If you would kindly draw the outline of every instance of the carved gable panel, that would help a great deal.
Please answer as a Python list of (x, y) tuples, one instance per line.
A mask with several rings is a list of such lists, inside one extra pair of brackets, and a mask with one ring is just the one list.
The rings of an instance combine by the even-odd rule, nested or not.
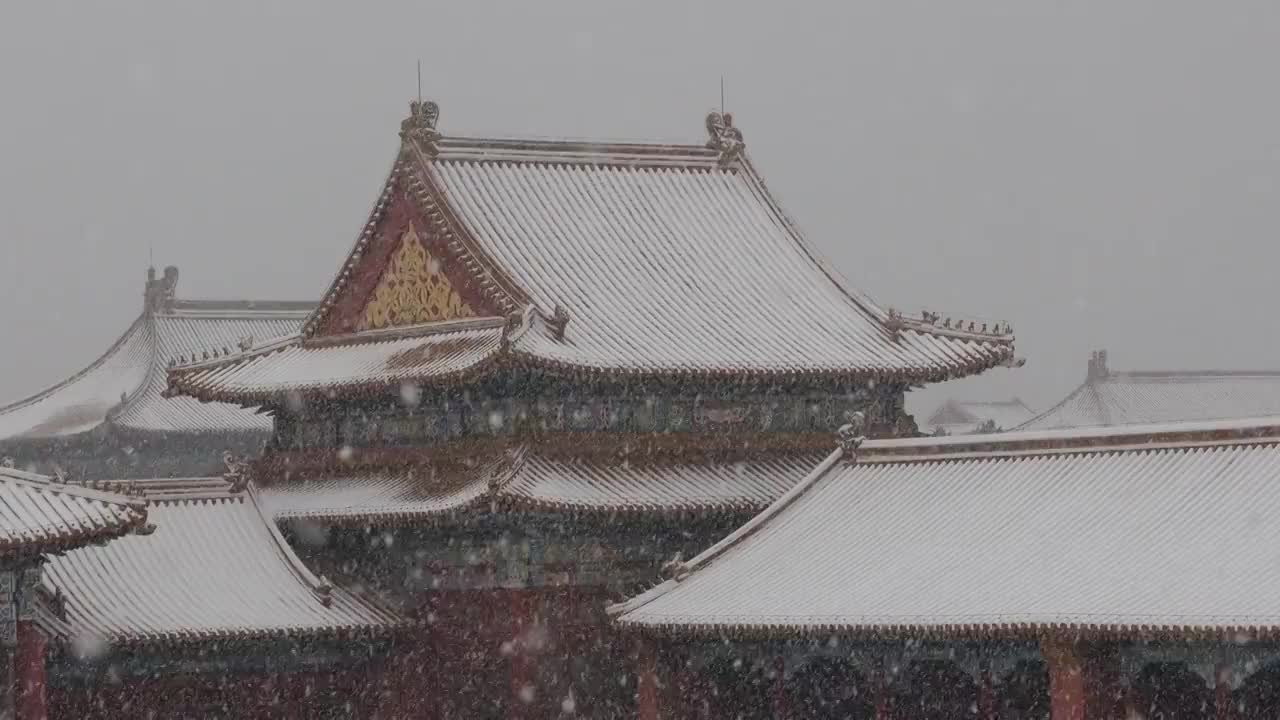
[(453, 286), (440, 259), (434, 256), (424, 247), (414, 224), (410, 222), (381, 276), (369, 302), (361, 313), (357, 330), (367, 330), (473, 317), (477, 314), (470, 305), (463, 300)]
[(403, 189), (397, 187), (368, 244), (350, 269), (350, 277), (333, 301), (333, 307), (317, 330), (317, 335), (332, 335), (463, 318), (502, 315), (490, 306), (474, 275), (467, 270), (466, 250), (448, 245)]

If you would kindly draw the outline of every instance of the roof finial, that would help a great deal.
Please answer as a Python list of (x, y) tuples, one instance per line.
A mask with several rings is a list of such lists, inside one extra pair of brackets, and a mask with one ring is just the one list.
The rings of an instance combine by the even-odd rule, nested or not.
[(1106, 378), (1109, 374), (1107, 363), (1107, 350), (1097, 350), (1092, 353), (1088, 365), (1087, 381), (1092, 381)]
[(743, 135), (739, 129), (734, 126), (731, 114), (723, 111), (713, 111), (706, 117), (706, 125), (709, 136), (707, 147), (720, 153), (719, 162), (721, 166), (727, 166), (736, 160), (741, 154), (745, 146)]
[(551, 317), (546, 319), (547, 325), (551, 328), (553, 336), (558, 340), (564, 339), (566, 329), (570, 319), (570, 315), (565, 307), (557, 303), (554, 307)]
[(251, 469), (249, 463), (239, 459), (229, 450), (223, 452), (222, 459), (227, 471), (223, 474), (223, 479), (230, 484), (228, 491), (233, 494), (238, 494), (246, 489), (251, 479)]
[(430, 156), (434, 157), (438, 152), (437, 144), (441, 136), (436, 127), (440, 111), (438, 104), (432, 101), (413, 100), (410, 104), (410, 116), (401, 122), (400, 136), (403, 142), (415, 142), (422, 151)]
[(151, 312), (159, 312), (171, 309), (176, 296), (176, 287), (179, 275), (179, 269), (175, 266), (167, 266), (164, 270), (162, 278), (157, 279), (154, 266), (148, 266), (147, 277), (144, 295), (146, 309)]
[(865, 414), (859, 411), (845, 414), (849, 422), (841, 426), (837, 431), (840, 447), (846, 461), (851, 462), (856, 461), (856, 454), (858, 449), (866, 439), (862, 432), (865, 426)]

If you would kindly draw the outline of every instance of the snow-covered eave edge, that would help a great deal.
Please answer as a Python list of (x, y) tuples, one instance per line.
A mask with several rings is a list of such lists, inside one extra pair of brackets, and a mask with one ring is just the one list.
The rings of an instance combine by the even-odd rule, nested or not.
[[(223, 643), (251, 643), (287, 640), (337, 640), (341, 641), (364, 640), (383, 640), (424, 626), (421, 621), (398, 619), (390, 622), (347, 624), (283, 626), (266, 628), (258, 627), (223, 627), (209, 628), (193, 627), (170, 631), (139, 631), (117, 630), (102, 638), (112, 650), (133, 650), (187, 648), (217, 644), (219, 652), (227, 650)], [(90, 630), (76, 631), (73, 621), (58, 619), (57, 623), (72, 629), (74, 634), (69, 637), (58, 631), (52, 632), (52, 638), (59, 649), (64, 651), (75, 648), (85, 635), (96, 635)]]
[(912, 618), (887, 618), (832, 619), (774, 616), (757, 620), (701, 618), (632, 621), (624, 616), (615, 620), (622, 628), (634, 632), (657, 634), (673, 639), (705, 640), (729, 637), (734, 639), (772, 641), (802, 638), (899, 641), (904, 640), (1015, 640), (1032, 641), (1061, 639), (1111, 641), (1125, 640), (1142, 641), (1280, 641), (1280, 618), (1260, 618), (1256, 622), (1214, 623), (1212, 618), (1154, 618), (1144, 623), (1100, 622), (1089, 616), (1064, 615), (1061, 620), (1015, 620), (992, 622), (975, 618), (972, 622), (930, 623), (916, 621)]
[[(145, 530), (148, 526), (147, 502), (143, 498), (79, 484), (57, 483), (45, 476), (4, 467), (0, 472), (0, 483), (9, 483), (24, 486), (36, 492), (67, 496), (87, 501), (112, 506), (115, 512), (124, 516), (119, 521), (97, 522), (91, 525), (81, 524), (42, 528), (38, 533), (25, 533), (20, 537), (0, 540), (0, 554), (9, 556), (63, 552), (87, 545), (104, 542)], [(127, 483), (119, 483), (111, 486), (127, 487)]]
[(573, 502), (524, 496), (501, 490), (483, 493), (476, 498), (447, 507), (421, 510), (397, 508), (383, 510), (373, 507), (356, 509), (339, 507), (276, 511), (272, 514), (276, 522), (299, 520), (317, 522), (332, 527), (355, 528), (370, 526), (385, 527), (407, 527), (422, 523), (450, 522), (477, 512), (490, 515), (509, 513), (553, 514), (566, 518), (602, 519), (659, 517), (664, 518), (707, 517), (725, 515), (740, 516), (747, 513), (757, 513), (768, 507), (768, 502), (741, 500), (665, 503), (658, 501), (625, 504)]
[[(408, 381), (425, 386), (449, 386), (468, 381), (497, 368), (524, 367), (581, 377), (586, 380), (603, 379), (645, 380), (658, 379), (722, 380), (732, 379), (830, 381), (845, 379), (908, 384), (941, 381), (976, 375), (994, 368), (1017, 366), (1011, 348), (996, 348), (982, 356), (944, 366), (908, 368), (817, 368), (783, 369), (752, 367), (662, 367), (604, 366), (553, 358), (526, 348), (514, 336), (510, 343), (501, 345), (465, 368), (442, 372), (402, 375), (393, 380), (380, 379), (327, 384), (234, 390), (211, 389), (190, 382), (186, 375), (205, 368), (183, 366), (169, 370), (167, 396), (184, 395), (206, 402), (221, 402), (252, 408), (278, 404), (290, 393), (322, 393), (328, 398), (394, 391)], [(219, 359), (231, 363), (231, 358)], [(237, 362), (250, 358), (240, 357)]]
[(1211, 421), (1188, 421), (1151, 424), (1004, 432), (946, 437), (927, 437), (869, 440), (859, 449), (859, 463), (936, 461), (959, 458), (970, 459), (992, 457), (1092, 452), (1117, 452), (1280, 443), (1280, 415), (1265, 417)]
[(754, 534), (771, 520), (783, 512), (827, 474), (830, 469), (846, 455), (842, 448), (836, 448), (803, 479), (777, 499), (764, 510), (721, 540), (688, 561), (677, 564), (673, 570), (673, 577), (626, 601), (609, 606), (606, 612), (619, 623), (624, 625), (631, 624), (624, 615), (638, 610), (680, 586), (687, 578), (725, 554)]

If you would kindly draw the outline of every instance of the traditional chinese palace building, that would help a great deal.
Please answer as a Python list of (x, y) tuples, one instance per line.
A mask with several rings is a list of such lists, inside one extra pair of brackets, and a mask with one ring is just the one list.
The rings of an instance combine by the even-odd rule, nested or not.
[(288, 302), (189, 300), (177, 298), (178, 268), (168, 267), (159, 278), (149, 270), (142, 313), (102, 357), (81, 372), (43, 392), (0, 409), (0, 455), (13, 459), (15, 466), (50, 473), (60, 472), (73, 479), (107, 479), (197, 476), (221, 470), (221, 454), (228, 450), (239, 455), (257, 452), (270, 433), (271, 419), (231, 405), (161, 398), (169, 365), (237, 351), (240, 347), (297, 330), (314, 305)]
[(154, 533), (125, 537), (104, 546), (82, 547), (47, 559), (42, 586), (58, 600), (43, 607), (36, 620), (49, 647), (46, 660), (48, 717), (69, 720), (134, 717), (388, 717), (382, 708), (381, 666), (398, 632), (406, 630), (403, 621), (387, 609), (313, 573), (292, 550), (252, 486), (240, 487), (221, 478), (131, 481), (127, 487), (142, 502)]
[(827, 454), (832, 430), (856, 414), (875, 437), (917, 434), (902, 405), (906, 388), (1017, 363), (1007, 327), (954, 323), (935, 314), (913, 319), (880, 307), (844, 283), (822, 262), (768, 191), (729, 115), (711, 114), (705, 144), (667, 145), (451, 137), (437, 132), (434, 103), (413, 103), (389, 177), (347, 260), (299, 334), (170, 370), (169, 394), (263, 409), (274, 421), (273, 437), (251, 471), (264, 508), (285, 523), (295, 548), (311, 567), (347, 586), (364, 588), (428, 628), (397, 648), (387, 679), (394, 717), (610, 717), (635, 712), (631, 646), (607, 623), (606, 605), (651, 582), (672, 556), (691, 557), (786, 492)]
[(145, 502), (136, 497), (62, 483), (46, 477), (14, 469), (0, 464), (0, 717), (22, 720), (43, 720), (46, 716), (46, 647), (48, 636), (39, 622), (62, 598), (41, 582), (42, 571), (48, 558), (90, 545), (116, 541), (132, 533), (148, 533), (155, 528), (149, 524)]
[(1036, 416), (1035, 412), (1017, 397), (1006, 401), (961, 401), (949, 399), (930, 415), (924, 424), (925, 432), (937, 435), (960, 435), (1009, 430), (1024, 424)]
[(848, 441), (812, 467), (786, 495), (721, 542), (668, 570), (668, 580), (612, 609), (624, 629), (642, 638), (640, 717), (721, 717), (980, 718), (1163, 718), (1181, 720), (1275, 718), (1280, 697), (1280, 569), (1273, 551), (1280, 539), (1280, 419), (927, 439)]
[(1098, 351), (1091, 354), (1085, 381), (1058, 404), (1015, 428), (1021, 430), (1045, 430), (1062, 428), (1116, 426), (1187, 421), (1207, 421), (1280, 416), (1280, 371), (1113, 371), (1108, 368), (1107, 351)]

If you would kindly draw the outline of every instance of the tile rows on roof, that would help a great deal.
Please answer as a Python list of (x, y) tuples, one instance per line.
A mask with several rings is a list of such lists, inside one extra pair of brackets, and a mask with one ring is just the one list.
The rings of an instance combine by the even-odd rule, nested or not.
[[(627, 626), (712, 632), (781, 633), (969, 634), (1029, 633), (1051, 626), (1129, 634), (1170, 627), (1209, 632), (1280, 627), (1280, 616), (1268, 599), (1280, 590), (1280, 575), (1269, 550), (1280, 541), (1280, 493), (1273, 479), (1280, 470), (1280, 434), (1256, 439), (1244, 424), (1233, 440), (1206, 439), (1211, 427), (1187, 433), (1185, 441), (1143, 446), (1135, 434), (1128, 444), (1053, 452), (1049, 449), (1003, 452), (998, 448), (934, 457), (927, 452), (910, 459), (881, 454), (895, 442), (867, 442), (855, 464), (841, 463), (817, 475), (756, 519), (754, 528), (688, 562), (679, 576), (613, 609)], [(925, 449), (928, 440), (910, 441)]]
[(532, 450), (522, 450), (510, 455), (474, 465), (441, 469), (430, 466), (394, 471), (364, 471), (332, 476), (293, 479), (264, 487), (261, 491), (265, 508), (279, 518), (308, 518), (340, 523), (402, 522), (444, 515), (494, 502), (525, 509), (572, 512), (613, 513), (755, 511), (766, 506), (786, 490), (816, 461), (813, 453), (768, 453), (738, 462), (688, 461), (629, 462), (613, 459), (600, 461), (551, 457)]
[(572, 317), (564, 342), (545, 332), (530, 332), (517, 341), (517, 350), (567, 366), (660, 373), (711, 372), (962, 374), (1000, 362), (1006, 345), (996, 342), (961, 342), (912, 330), (896, 335), (885, 327), (883, 313), (840, 287), (808, 249), (748, 165), (732, 170), (715, 167), (638, 167), (602, 160), (596, 163), (517, 162), (438, 159), (423, 170), (461, 221), (468, 237), (544, 311), (562, 304)]
[(259, 341), (298, 331), (309, 306), (294, 303), (195, 301), (174, 301), (160, 310), (144, 312), (101, 358), (77, 375), (29, 399), (0, 408), (0, 440), (58, 437), (88, 432), (108, 422), (125, 429), (156, 432), (267, 432), (271, 420), (233, 405), (198, 402), (190, 398), (162, 399), (168, 363), (179, 357), (196, 356), (208, 351), (230, 349), (249, 337)]
[[(442, 138), (432, 130), (420, 141), (410, 132), (370, 220), (303, 333), (306, 338), (351, 331), (349, 315), (364, 306), (367, 287), (353, 278), (382, 278), (393, 232), (379, 232), (380, 222), (417, 217), (419, 231), (433, 233), (451, 254), (463, 282), (491, 301), (490, 314), (531, 313), (531, 328), (512, 340), (511, 352), (533, 363), (563, 369), (658, 375), (828, 375), (929, 380), (968, 375), (1014, 360), (1010, 334), (959, 331), (936, 326), (936, 318), (909, 323), (849, 289), (815, 255), (744, 156), (722, 164), (719, 154), (702, 146)], [(400, 380), (377, 363), (354, 362), (352, 343), (308, 350), (304, 341), (278, 353), (235, 356), (170, 373), (174, 389), (208, 399), (243, 400), (246, 386), (260, 394), (306, 381), (338, 385)], [(560, 308), (569, 322), (552, 322)]]
[(423, 382), (458, 376), (475, 370), (498, 355), (503, 343), (505, 321), (500, 318), (483, 318), (420, 327), (414, 330), (372, 331), (345, 337), (342, 342), (295, 339), (232, 358), (227, 362), (211, 362), (178, 369), (170, 374), (170, 386), (178, 391), (202, 398), (216, 397), (252, 402), (291, 392), (392, 386), (407, 382)]
[(184, 490), (184, 482), (157, 481), (155, 488), (140, 481), (150, 499), (148, 511), (157, 531), (147, 537), (126, 537), (103, 547), (82, 548), (51, 559), (46, 566), (46, 583), (66, 594), (66, 616), (61, 625), (70, 636), (91, 635), (119, 644), (260, 638), (378, 631), (397, 624), (397, 618), (384, 609), (312, 575), (283, 540), (274, 524), (263, 514), (252, 491), (233, 495), (215, 482), (203, 482)]
[(0, 408), (0, 439), (59, 437), (89, 431), (101, 425), (112, 410), (119, 407), (123, 399), (136, 393), (145, 383), (154, 361), (154, 328), (145, 315), (138, 318), (106, 353), (89, 367), (56, 386), (30, 398)]
[(1146, 424), (1180, 421), (1193, 422), (1280, 415), (1280, 372), (1247, 372), (1187, 371), (1183, 372), (1102, 372), (1091, 375), (1085, 382), (1054, 407), (1019, 426), (1019, 430), (1046, 430), (1060, 428)]
[(1023, 424), (1035, 416), (1035, 412), (1017, 398), (1007, 401), (964, 401), (948, 400), (931, 415), (924, 425), (930, 431), (942, 430), (951, 435), (969, 434), (980, 431), (988, 421), (997, 430), (1010, 430)]
[(0, 468), (0, 553), (34, 553), (59, 551), (128, 534), (143, 526), (147, 520), (145, 502), (138, 498), (111, 492), (57, 482), (51, 478), (8, 468)]

